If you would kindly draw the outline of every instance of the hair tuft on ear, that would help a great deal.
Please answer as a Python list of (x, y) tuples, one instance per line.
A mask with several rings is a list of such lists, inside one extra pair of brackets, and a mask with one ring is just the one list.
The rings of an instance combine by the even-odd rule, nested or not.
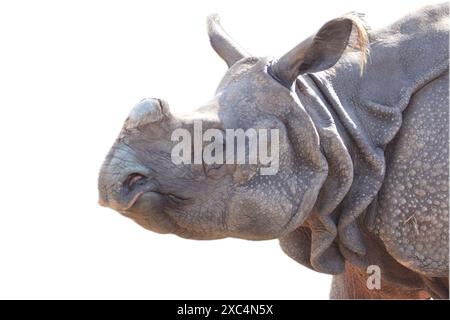
[(369, 53), (369, 41), (368, 28), (361, 16), (355, 13), (350, 13), (327, 22), (312, 36), (303, 41), (272, 64), (271, 69), (271, 74), (283, 85), (290, 88), (300, 74), (314, 73), (329, 69), (333, 67), (349, 49), (360, 51), (360, 68), (362, 73), (366, 64)]
[(352, 30), (351, 34), (349, 38), (347, 50), (351, 50), (358, 51), (360, 55), (360, 74), (362, 75), (364, 71), (368, 59), (370, 55), (369, 42), (369, 37), (368, 32), (370, 28), (364, 19), (364, 14), (355, 12), (351, 12), (343, 16), (349, 19), (352, 23)]

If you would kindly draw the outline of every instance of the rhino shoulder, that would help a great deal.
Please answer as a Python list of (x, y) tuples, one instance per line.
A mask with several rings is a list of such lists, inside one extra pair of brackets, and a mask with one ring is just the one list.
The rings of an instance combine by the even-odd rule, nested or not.
[(448, 194), (449, 190), (448, 169), (449, 150), (448, 137), (448, 118), (449, 114), (448, 105), (448, 73), (428, 84), (415, 94), (404, 115), (402, 127), (396, 137), (386, 150), (387, 156), (386, 178), (379, 194), (377, 215), (375, 228), (390, 254), (394, 256), (400, 263), (411, 269), (422, 274), (433, 277), (448, 277), (448, 234), (449, 230), (448, 221)]

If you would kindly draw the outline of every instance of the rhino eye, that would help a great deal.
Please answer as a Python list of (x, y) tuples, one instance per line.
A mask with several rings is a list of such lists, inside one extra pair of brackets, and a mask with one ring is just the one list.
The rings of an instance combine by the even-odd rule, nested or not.
[(124, 188), (128, 191), (131, 191), (136, 187), (143, 184), (146, 181), (147, 177), (141, 174), (137, 173), (133, 173), (129, 175), (128, 175), (123, 184)]

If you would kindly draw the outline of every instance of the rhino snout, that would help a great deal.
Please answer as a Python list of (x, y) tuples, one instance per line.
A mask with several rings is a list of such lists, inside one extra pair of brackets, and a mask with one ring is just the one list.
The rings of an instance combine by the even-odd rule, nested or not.
[(150, 191), (155, 191), (158, 186), (156, 181), (153, 176), (151, 177), (147, 168), (139, 162), (132, 149), (125, 145), (120, 144), (113, 147), (102, 166), (98, 180), (99, 202), (100, 205), (111, 208), (118, 211), (128, 210), (139, 198), (143, 194)]
[(115, 181), (111, 181), (110, 175), (100, 176), (99, 181), (99, 204), (103, 206), (112, 208), (119, 211), (125, 211), (131, 208), (144, 193), (156, 190), (158, 186), (157, 182), (144, 174), (136, 172), (132, 172), (120, 176), (115, 179)]

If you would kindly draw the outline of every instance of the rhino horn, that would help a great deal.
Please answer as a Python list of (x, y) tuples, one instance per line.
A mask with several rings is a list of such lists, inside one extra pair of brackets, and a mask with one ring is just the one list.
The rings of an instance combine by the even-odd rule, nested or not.
[(228, 67), (231, 67), (234, 63), (243, 58), (250, 55), (241, 47), (226, 33), (220, 24), (220, 20), (218, 14), (214, 14), (207, 17), (207, 26), (208, 34), (211, 45), (218, 55), (227, 63)]

